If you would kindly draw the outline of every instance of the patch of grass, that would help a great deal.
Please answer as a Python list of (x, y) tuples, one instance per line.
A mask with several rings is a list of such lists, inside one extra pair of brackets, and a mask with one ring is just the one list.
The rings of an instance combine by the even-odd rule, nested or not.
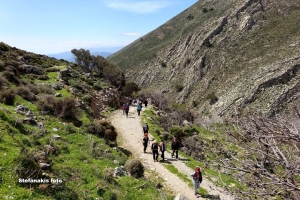
[(172, 165), (172, 164), (167, 163), (163, 166), (165, 167), (172, 173), (179, 177), (181, 179), (185, 182), (189, 184), (188, 185), (191, 187), (193, 186), (192, 181), (189, 177), (188, 179), (189, 175), (188, 174), (184, 174), (178, 171), (179, 170)]

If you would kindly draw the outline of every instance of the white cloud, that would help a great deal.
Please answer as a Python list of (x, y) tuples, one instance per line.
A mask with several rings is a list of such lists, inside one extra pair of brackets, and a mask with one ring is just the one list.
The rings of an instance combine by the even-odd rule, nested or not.
[(107, 1), (107, 6), (114, 9), (120, 10), (137, 13), (152, 13), (157, 11), (160, 9), (168, 6), (171, 5), (171, 1), (162, 0), (154, 1), (156, 0), (144, 1), (124, 1), (114, 0), (111, 0)]

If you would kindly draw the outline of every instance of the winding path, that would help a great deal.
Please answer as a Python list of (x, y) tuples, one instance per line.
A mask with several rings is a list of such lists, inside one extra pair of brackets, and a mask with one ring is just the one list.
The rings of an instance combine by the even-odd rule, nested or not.
[[(158, 173), (165, 181), (163, 185), (173, 191), (175, 196), (180, 193), (191, 199), (198, 199), (194, 196), (193, 188), (189, 187), (188, 184), (175, 175), (165, 168), (163, 163), (159, 162), (153, 162), (152, 154), (150, 148), (148, 144), (147, 153), (143, 153), (142, 139), (143, 137), (141, 121), (141, 117), (137, 115), (136, 108), (137, 107), (131, 106), (128, 118), (119, 110), (110, 117), (110, 121), (117, 130), (122, 142), (122, 146), (126, 148), (133, 153), (133, 157), (141, 159), (145, 167)], [(208, 191), (209, 195), (215, 196), (219, 196), (223, 200), (231, 200), (235, 199), (221, 188), (217, 188), (214, 184), (205, 179), (205, 176), (200, 186), (201, 187)], [(172, 158), (169, 152), (165, 152), (165, 158), (177, 168), (179, 172), (188, 176), (193, 170), (186, 166), (183, 161)], [(152, 135), (148, 134), (151, 142), (153, 139)], [(151, 126), (150, 128), (150, 132), (151, 134)], [(202, 200), (203, 198), (197, 198)]]

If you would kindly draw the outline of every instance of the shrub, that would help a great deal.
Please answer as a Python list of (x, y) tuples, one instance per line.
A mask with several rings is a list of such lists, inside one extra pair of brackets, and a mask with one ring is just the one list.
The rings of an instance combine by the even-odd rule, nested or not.
[(3, 75), (6, 79), (8, 81), (17, 85), (21, 84), (20, 83), (20, 79), (12, 72), (8, 71), (5, 71), (2, 73)]
[(9, 51), (9, 49), (8, 45), (4, 44), (6, 43), (0, 42), (0, 50), (3, 51)]
[(181, 92), (184, 88), (184, 86), (183, 85), (179, 85), (179, 84), (175, 86), (177, 92)]
[(207, 8), (203, 8), (202, 11), (203, 13), (207, 13), (208, 11), (208, 9)]
[(82, 100), (89, 105), (92, 101), (93, 97), (89, 94), (86, 94), (86, 95), (82, 97)]
[(187, 17), (188, 20), (193, 20), (194, 18), (195, 17), (191, 14), (190, 13)]
[(95, 90), (102, 90), (102, 87), (99, 85), (95, 84), (91, 87)]
[(56, 102), (54, 110), (54, 115), (55, 113), (58, 117), (66, 119), (77, 119), (80, 115), (80, 111), (76, 106), (76, 99), (68, 97), (67, 97), (60, 99)]
[(38, 109), (41, 111), (49, 112), (49, 114), (53, 114), (54, 112), (54, 107), (56, 103), (56, 101), (55, 97), (54, 97), (50, 95), (47, 95), (43, 96), (38, 100), (36, 104)]
[(187, 135), (185, 134), (184, 130), (177, 126), (174, 126), (170, 128), (169, 131), (171, 135), (172, 135), (179, 140)]
[(2, 102), (6, 105), (14, 105), (16, 93), (15, 94), (15, 90), (11, 89), (9, 89), (0, 93), (0, 98)]
[(104, 126), (101, 125), (99, 121), (95, 121), (89, 124), (84, 125), (84, 129), (87, 130), (85, 131), (91, 134), (95, 135), (102, 138), (105, 136), (105, 130)]
[(194, 106), (192, 107), (197, 107), (199, 103), (198, 101), (193, 100), (192, 104)]
[(214, 92), (210, 93), (206, 96), (207, 101), (208, 100), (209, 100), (211, 105), (217, 102), (218, 100), (218, 99)]
[(36, 99), (35, 95), (31, 92), (29, 88), (24, 86), (20, 86), (16, 88), (16, 93), (22, 97), (24, 99), (28, 101), (35, 101)]
[(163, 62), (159, 63), (161, 64), (161, 67), (167, 67), (167, 63)]
[(0, 71), (3, 71), (5, 68), (4, 69), (5, 65), (4, 63), (1, 59), (0, 61)]
[(48, 68), (47, 67), (46, 72), (56, 72), (60, 71), (60, 69), (56, 67), (50, 67), (52, 68)]
[(16, 162), (18, 166), (16, 171), (18, 175), (19, 178), (35, 178), (35, 179), (40, 177), (41, 179), (42, 175), (42, 172), (37, 162), (36, 162), (34, 157), (35, 157), (33, 153), (28, 153), (25, 151), (24, 151), (20, 153), (20, 154), (16, 161)]
[(37, 88), (39, 92), (39, 93), (43, 94), (47, 94), (51, 95), (54, 94), (54, 89), (50, 86), (52, 85), (38, 85)]
[(203, 43), (203, 46), (210, 47), (212, 47), (212, 45), (209, 39), (207, 38), (206, 38)]
[(46, 75), (40, 75), (36, 78), (38, 78), (38, 80), (48, 80), (50, 78)]
[(132, 160), (127, 160), (124, 167), (125, 167), (125, 168), (130, 174), (132, 176), (136, 178), (139, 178), (144, 176), (144, 171), (145, 169), (143, 165), (140, 160), (134, 159)]
[(2, 76), (0, 76), (0, 90), (2, 90), (6, 84), (6, 79)]
[(140, 90), (140, 89), (137, 84), (133, 82), (128, 82), (130, 83), (127, 83), (123, 89), (123, 95), (126, 96), (130, 96), (134, 93), (132, 92), (136, 92)]
[(116, 141), (117, 136), (117, 132), (113, 129), (106, 129), (105, 132), (105, 138), (111, 141)]
[(186, 61), (186, 65), (189, 65), (191, 63), (191, 59), (189, 57)]

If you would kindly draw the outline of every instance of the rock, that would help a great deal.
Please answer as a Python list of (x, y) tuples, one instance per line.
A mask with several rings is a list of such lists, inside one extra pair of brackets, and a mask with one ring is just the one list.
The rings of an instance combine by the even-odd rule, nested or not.
[(58, 132), (58, 129), (56, 128), (51, 129), (55, 132)]
[(48, 169), (50, 166), (50, 164), (46, 163), (39, 163), (40, 168), (43, 169)]
[(107, 149), (103, 151), (105, 152), (103, 153), (111, 153), (111, 150)]
[(29, 109), (23, 105), (18, 105), (14, 110), (18, 113), (24, 115), (25, 115), (25, 112)]
[(44, 127), (44, 126), (43, 122), (38, 122), (37, 124), (38, 128), (43, 129)]
[(179, 194), (173, 199), (176, 200), (191, 200), (184, 195), (180, 193), (181, 194)]
[(33, 118), (34, 116), (33, 112), (31, 110), (27, 110), (29, 111), (25, 114), (26, 117)]
[(44, 147), (47, 153), (50, 152), (54, 152), (55, 150), (55, 148), (50, 145), (45, 145)]
[(55, 97), (62, 97), (62, 94), (60, 93), (55, 93)]
[(114, 159), (114, 164), (118, 165), (119, 163), (119, 161), (115, 160)]
[(64, 86), (64, 84), (60, 83), (56, 83), (52, 85), (52, 88), (56, 90), (62, 90)]
[(69, 67), (60, 71), (59, 76), (60, 79), (65, 81), (65, 80), (69, 79), (67, 78), (71, 76), (71, 68)]
[(184, 126), (190, 126), (191, 125), (190, 122), (189, 122), (186, 120), (184, 120), (183, 123)]
[(25, 118), (23, 119), (23, 123), (26, 123), (32, 125), (36, 125), (37, 123), (38, 122), (30, 117), (29, 118)]
[(24, 65), (21, 66), (21, 67), (23, 70), (25, 74), (29, 74), (42, 75), (42, 73), (41, 69), (38, 68), (34, 66), (24, 64)]
[(54, 139), (60, 139), (62, 137), (56, 134), (51, 137)]

